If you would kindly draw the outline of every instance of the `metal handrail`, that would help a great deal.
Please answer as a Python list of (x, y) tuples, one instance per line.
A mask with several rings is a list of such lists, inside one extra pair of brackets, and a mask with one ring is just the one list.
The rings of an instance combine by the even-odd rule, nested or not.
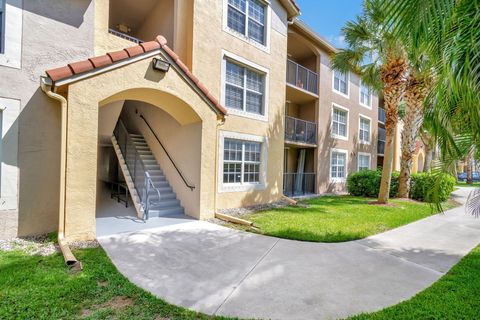
[(168, 158), (180, 176), (186, 186), (192, 191), (195, 189), (195, 186), (188, 183), (186, 179), (182, 173), (179, 169), (174, 161), (168, 152), (163, 144), (160, 140), (155, 132), (148, 122), (142, 114), (140, 114), (140, 118), (144, 121), (150, 130), (153, 134), (157, 141), (160, 145), (166, 154)]
[[(148, 216), (151, 202), (150, 196), (151, 186), (153, 189), (157, 194), (160, 201), (161, 195), (160, 190), (154, 185), (153, 181), (144, 164), (140, 157), (140, 155), (135, 147), (133, 140), (126, 127), (122, 120), (119, 119), (114, 130), (114, 134), (116, 138), (125, 161), (127, 168), (130, 172), (133, 183), (135, 188), (140, 197), (141, 203), (144, 210), (144, 218), (148, 220)], [(138, 185), (137, 172), (137, 164), (139, 164), (143, 173), (143, 190), (139, 190), (141, 185)], [(129, 167), (129, 163), (127, 159), (128, 153), (128, 147), (132, 148), (134, 153), (134, 157), (133, 168)], [(121, 145), (122, 142), (120, 138), (120, 129), (125, 136), (124, 146)]]
[[(287, 83), (318, 95), (318, 74), (292, 60), (287, 59)], [(294, 74), (291, 74), (291, 70), (290, 66), (294, 67)], [(304, 75), (304, 77), (301, 76)]]
[[(300, 119), (289, 116), (285, 116), (285, 139), (289, 141), (301, 142), (309, 144), (317, 144), (317, 139), (316, 135), (317, 133), (317, 124), (314, 122)], [(303, 134), (299, 134), (298, 131), (299, 124), (301, 124), (300, 127), (303, 126), (305, 130), (304, 130)], [(293, 132), (289, 132), (289, 130), (294, 129)], [(292, 127), (292, 121), (293, 123), (293, 128)]]
[[(310, 194), (315, 194), (316, 177), (316, 173), (312, 172), (306, 172), (302, 173), (283, 173), (283, 192), (285, 195), (296, 196)], [(297, 179), (301, 180), (299, 185), (300, 189), (297, 188)]]
[(109, 27), (108, 32), (111, 34), (126, 40), (139, 44), (143, 43), (144, 41), (140, 39), (134, 37), (127, 34), (123, 33)]

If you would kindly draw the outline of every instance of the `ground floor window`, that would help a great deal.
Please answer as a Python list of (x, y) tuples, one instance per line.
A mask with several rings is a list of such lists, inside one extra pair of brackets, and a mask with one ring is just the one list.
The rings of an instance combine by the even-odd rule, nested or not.
[(223, 132), (222, 147), (221, 151), (222, 185), (227, 189), (241, 189), (263, 184), (265, 167), (264, 163), (265, 151), (263, 138), (249, 135)]
[(358, 171), (367, 170), (371, 169), (370, 168), (370, 164), (371, 158), (370, 154), (365, 154), (359, 153), (358, 156)]
[(347, 165), (347, 151), (345, 150), (334, 149), (331, 153), (330, 172), (330, 176), (331, 180), (336, 181), (341, 181), (345, 179), (346, 178), (347, 170), (346, 163)]

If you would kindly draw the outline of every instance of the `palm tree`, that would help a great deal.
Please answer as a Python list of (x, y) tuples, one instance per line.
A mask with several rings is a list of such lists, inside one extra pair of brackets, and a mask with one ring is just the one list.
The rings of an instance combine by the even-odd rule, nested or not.
[(424, 114), (424, 102), (430, 90), (431, 76), (429, 72), (420, 73), (414, 69), (410, 71), (404, 96), (404, 100), (406, 105), (403, 120), (404, 125), (401, 135), (401, 155), (399, 180), (398, 197), (405, 198), (409, 197), (410, 188), (411, 172), (413, 161), (413, 156), (415, 149), (415, 143), (423, 122)]
[(398, 120), (398, 108), (405, 90), (408, 72), (408, 64), (405, 51), (402, 43), (398, 37), (394, 37), (388, 30), (385, 24), (386, 21), (379, 0), (365, 0), (362, 14), (353, 21), (348, 22), (342, 30), (348, 47), (334, 55), (332, 61), (332, 68), (344, 72), (351, 70), (361, 75), (362, 82), (378, 92), (382, 92), (384, 97), (386, 118), (385, 123), (386, 138), (382, 176), (378, 200), (379, 204), (388, 202), (393, 162), (394, 148), (394, 138)]

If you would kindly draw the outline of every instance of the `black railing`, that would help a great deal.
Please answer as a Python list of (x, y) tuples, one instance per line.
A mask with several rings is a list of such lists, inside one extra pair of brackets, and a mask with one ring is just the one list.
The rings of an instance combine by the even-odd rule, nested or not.
[(317, 134), (317, 127), (316, 123), (295, 118), (289, 116), (285, 116), (285, 140), (295, 142), (299, 142), (307, 144), (316, 144), (317, 138), (316, 140)]
[(109, 28), (108, 32), (111, 34), (126, 40), (139, 44), (145, 42), (142, 40), (124, 33), (118, 31), (111, 28)]
[(382, 108), (378, 108), (378, 121), (382, 123), (385, 123), (386, 115), (385, 110)]
[(383, 155), (385, 150), (386, 132), (384, 128), (383, 127), (379, 127), (378, 130), (377, 149), (377, 153), (381, 155)]
[(300, 174), (296, 173), (284, 173), (283, 193), (288, 196), (299, 196), (311, 194), (315, 194), (316, 177), (316, 173), (304, 173)]
[(168, 152), (159, 138), (153, 129), (145, 118), (141, 113), (140, 117), (145, 123), (154, 136), (155, 138), (162, 148), (170, 161), (174, 167), (184, 183), (189, 189), (193, 191), (195, 188), (195, 186), (188, 183), (186, 179), (176, 164), (171, 156)]
[(318, 94), (318, 74), (310, 70), (291, 60), (287, 60), (287, 83), (315, 94)]

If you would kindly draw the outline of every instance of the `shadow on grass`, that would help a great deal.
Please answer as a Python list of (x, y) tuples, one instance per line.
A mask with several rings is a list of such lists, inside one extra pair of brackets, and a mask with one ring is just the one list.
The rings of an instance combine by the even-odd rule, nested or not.
[(321, 242), (328, 243), (343, 242), (361, 239), (365, 237), (365, 235), (361, 233), (351, 232), (345, 232), (339, 231), (335, 232), (315, 233), (303, 230), (301, 230), (289, 228), (276, 231), (268, 232), (268, 235), (272, 236), (286, 239), (303, 241), (312, 242)]

